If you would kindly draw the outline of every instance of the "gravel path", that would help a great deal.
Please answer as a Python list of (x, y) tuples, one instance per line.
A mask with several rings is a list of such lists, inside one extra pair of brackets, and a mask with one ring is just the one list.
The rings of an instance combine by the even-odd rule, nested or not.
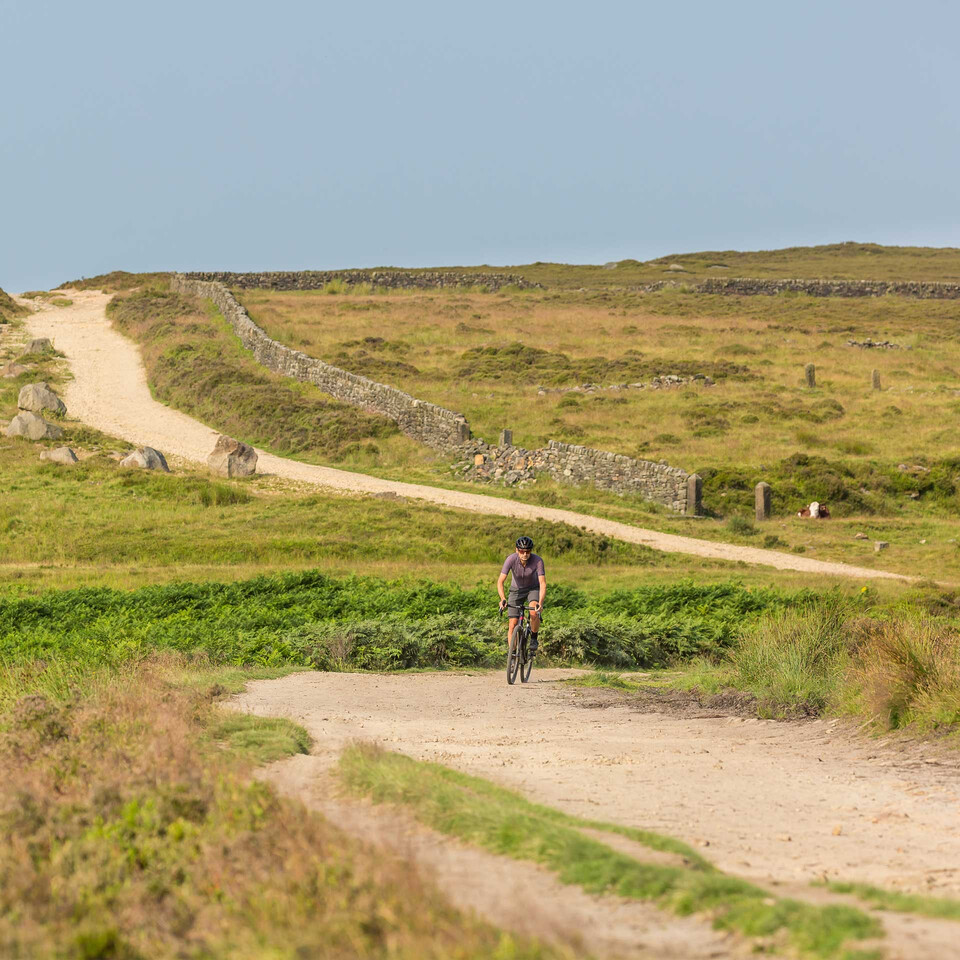
[[(695, 717), (644, 712), (610, 691), (571, 688), (558, 681), (578, 671), (535, 670), (532, 684), (508, 687), (502, 673), (375, 675), (312, 672), (252, 683), (232, 703), (242, 711), (265, 716), (286, 716), (305, 726), (315, 740), (311, 757), (293, 758), (266, 770), (266, 777), (360, 835), (392, 834), (393, 827), (379, 825), (369, 805), (360, 811), (338, 808), (325, 784), (341, 748), (359, 739), (488, 778), (571, 814), (666, 833), (696, 846), (718, 867), (785, 895), (810, 900), (837, 899), (809, 885), (824, 878), (872, 883), (888, 888), (960, 896), (960, 762), (954, 754), (937, 752), (933, 746), (895, 745), (860, 738), (847, 726), (831, 721), (777, 722), (721, 715)], [(594, 919), (609, 927), (612, 953), (629, 923), (638, 943), (657, 955), (657, 947), (691, 935), (688, 956), (735, 956), (739, 945), (719, 942), (702, 931), (695, 937), (641, 906), (616, 918), (597, 905)], [(954, 957), (960, 924), (883, 912), (887, 960)], [(449, 851), (439, 860), (429, 852), (440, 841), (414, 835), (401, 852), (443, 880), (447, 892), (471, 894), (471, 881), (446, 874), (443, 862), (472, 864), (470, 851)], [(508, 888), (519, 875), (509, 861), (501, 862), (495, 873)], [(557, 910), (576, 919), (583, 913), (582, 904), (559, 899)], [(505, 904), (489, 904), (485, 894), (484, 909), (503, 924)], [(540, 901), (548, 903), (556, 891), (545, 886)], [(587, 943), (599, 946), (588, 931)]]
[[(32, 337), (50, 337), (67, 358), (74, 378), (65, 391), (68, 414), (91, 426), (132, 443), (156, 447), (165, 454), (202, 464), (213, 448), (219, 433), (180, 412), (167, 407), (152, 398), (137, 346), (112, 328), (104, 313), (110, 296), (92, 291), (69, 292), (74, 305), (65, 309), (45, 305), (26, 320)], [(305, 464), (259, 451), (258, 471), (330, 489), (360, 493), (392, 493), (449, 507), (528, 520), (539, 519), (562, 522), (623, 541), (642, 544), (660, 550), (825, 575), (865, 579), (909, 579), (898, 574), (756, 548), (714, 542), (659, 532), (571, 511), (521, 503), (498, 497), (381, 479), (327, 467)]]

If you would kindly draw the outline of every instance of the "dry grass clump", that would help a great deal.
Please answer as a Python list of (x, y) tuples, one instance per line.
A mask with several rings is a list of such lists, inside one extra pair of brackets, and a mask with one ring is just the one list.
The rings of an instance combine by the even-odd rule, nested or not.
[(731, 678), (737, 686), (756, 695), (768, 713), (785, 714), (798, 712), (816, 715), (827, 711), (854, 714), (885, 729), (911, 728), (924, 732), (953, 732), (960, 721), (960, 638), (954, 625), (924, 616), (895, 616), (885, 619), (864, 615), (838, 596), (827, 597), (806, 610), (783, 610), (769, 615), (747, 634), (730, 656)]
[[(152, 958), (232, 958), (459, 957), (491, 956), (512, 944), (504, 935), (453, 910), (402, 865), (381, 860), (296, 803), (278, 798), (266, 785), (249, 781), (244, 760), (212, 739), (221, 736), (210, 689), (188, 691), (170, 681), (176, 663), (155, 661), (93, 684), (85, 698), (63, 703), (39, 694), (24, 695), (3, 719), (0, 747), (4, 776), (0, 788), (0, 829), (6, 839), (0, 850), (0, 954), (5, 957)], [(514, 956), (544, 956), (536, 946), (516, 945)]]
[(933, 620), (899, 618), (891, 621), (866, 621), (860, 624), (856, 658), (849, 671), (850, 678), (858, 689), (861, 709), (877, 722), (893, 729), (913, 724), (926, 729), (945, 729), (960, 722), (960, 640), (955, 629)]

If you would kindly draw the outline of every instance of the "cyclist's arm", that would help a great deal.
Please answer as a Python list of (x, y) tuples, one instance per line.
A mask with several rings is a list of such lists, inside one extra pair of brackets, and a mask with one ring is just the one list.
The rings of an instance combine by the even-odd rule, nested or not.
[(538, 610), (542, 609), (546, 593), (546, 576), (540, 575), (538, 579), (539, 581), (539, 593)]
[(507, 578), (507, 574), (501, 572), (497, 584), (497, 589), (500, 599), (502, 605), (506, 600), (504, 589), (504, 585)]

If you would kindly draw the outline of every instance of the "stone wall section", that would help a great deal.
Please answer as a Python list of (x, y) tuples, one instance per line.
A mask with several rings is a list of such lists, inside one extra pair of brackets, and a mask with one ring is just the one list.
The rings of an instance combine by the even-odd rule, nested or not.
[(184, 275), (174, 275), (170, 286), (176, 292), (213, 300), (244, 346), (251, 351), (258, 362), (274, 372), (311, 383), (334, 398), (393, 420), (406, 435), (436, 450), (459, 457), (454, 468), (463, 479), (509, 485), (535, 482), (538, 474), (547, 474), (559, 482), (577, 485), (589, 484), (620, 493), (634, 493), (681, 513), (698, 513), (699, 503), (688, 503), (688, 482), (691, 476), (679, 468), (552, 440), (544, 448), (529, 450), (508, 444), (495, 446), (473, 437), (463, 415), (417, 399), (401, 391), (344, 370), (278, 343), (257, 326), (223, 282), (198, 280)]
[(321, 289), (329, 282), (340, 281), (351, 285), (369, 283), (377, 287), (405, 289), (435, 289), (440, 288), (482, 286), (490, 290), (498, 290), (507, 285), (525, 289), (543, 289), (541, 284), (527, 281), (522, 276), (499, 273), (459, 273), (443, 271), (342, 270), (338, 271), (287, 271), (242, 273), (230, 272), (193, 272), (183, 275), (188, 279), (220, 283), (237, 288), (257, 288), (279, 290), (302, 290)]
[(199, 281), (175, 274), (171, 281), (171, 288), (175, 291), (213, 300), (246, 349), (250, 350), (258, 362), (274, 372), (313, 384), (336, 399), (389, 418), (397, 423), (402, 432), (432, 448), (443, 451), (458, 450), (470, 437), (470, 431), (465, 418), (460, 414), (417, 399), (397, 389), (349, 372), (290, 348), (272, 339), (252, 321), (247, 312), (222, 283)]
[(709, 278), (699, 283), (685, 283), (681, 280), (669, 280), (659, 281), (639, 288), (644, 292), (656, 292), (663, 289), (684, 286), (698, 293), (750, 296), (759, 295), (776, 295), (791, 292), (820, 297), (878, 297), (888, 295), (896, 295), (921, 299), (960, 299), (960, 283), (925, 281), (842, 281), (787, 279)]
[(471, 440), (463, 446), (463, 458), (452, 467), (460, 478), (474, 481), (523, 486), (536, 482), (538, 475), (547, 475), (559, 482), (577, 485), (590, 485), (620, 493), (632, 492), (681, 513), (696, 513), (698, 504), (688, 504), (688, 473), (665, 463), (640, 460), (617, 454), (551, 440), (546, 448), (531, 450), (511, 445), (494, 446), (479, 440)]

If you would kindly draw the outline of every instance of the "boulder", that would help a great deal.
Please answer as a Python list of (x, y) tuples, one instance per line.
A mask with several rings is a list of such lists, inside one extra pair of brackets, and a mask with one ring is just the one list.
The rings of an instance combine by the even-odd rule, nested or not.
[(25, 352), (29, 354), (42, 354), (54, 351), (52, 341), (48, 338), (37, 338), (30, 342)]
[(162, 453), (151, 447), (145, 446), (137, 449), (125, 456), (120, 462), (120, 466), (125, 467), (156, 470), (169, 472), (169, 468)]
[(23, 386), (19, 392), (18, 401), (19, 410), (26, 410), (36, 412), (48, 411), (55, 416), (63, 416), (66, 412), (66, 408), (63, 402), (51, 389), (47, 382), (38, 382)]
[(79, 462), (75, 452), (69, 447), (65, 446), (48, 450), (41, 451), (40, 460), (63, 465), (72, 465)]
[(30, 411), (21, 411), (10, 423), (6, 429), (6, 436), (11, 437), (21, 437), (32, 440), (53, 439), (59, 439), (64, 431), (58, 426), (47, 422), (37, 413)]
[(225, 435), (220, 435), (214, 450), (207, 459), (207, 463), (214, 472), (225, 477), (243, 477), (255, 474), (258, 457), (256, 451), (250, 446)]
[(24, 373), (28, 372), (29, 368), (21, 364), (11, 362), (0, 370), (0, 377), (7, 379), (15, 378)]

